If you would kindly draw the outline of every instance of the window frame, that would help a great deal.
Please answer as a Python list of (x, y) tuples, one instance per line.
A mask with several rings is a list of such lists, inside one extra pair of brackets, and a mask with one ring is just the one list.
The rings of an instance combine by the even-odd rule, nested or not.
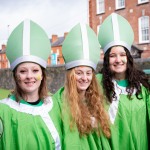
[[(139, 29), (138, 27), (139, 31), (139, 42), (140, 44), (145, 43), (149, 43), (150, 41), (150, 17), (148, 16), (143, 16), (139, 18), (138, 17), (138, 21)], [(144, 18), (148, 18), (147, 23), (148, 21), (147, 29), (148, 27), (148, 31), (147, 34), (145, 35), (146, 38), (146, 36), (147, 35), (148, 36), (148, 40), (143, 40), (142, 38), (144, 35), (142, 33), (142, 19)], [(146, 29), (145, 28), (145, 30), (146, 30)]]
[[(101, 14), (105, 12), (105, 0), (101, 0), (96, 0), (96, 12), (97, 14)], [(103, 3), (103, 10), (100, 10), (100, 4), (99, 6), (100, 2), (101, 1), (101, 3)], [(102, 2), (102, 1), (103, 1), (104, 2)], [(101, 7), (102, 9), (102, 6)]]
[(125, 0), (124, 1), (124, 6), (119, 6), (119, 0), (115, 0), (115, 2), (116, 10), (125, 8)]
[(149, 0), (141, 1), (143, 0), (138, 0), (138, 4), (141, 4), (149, 2)]

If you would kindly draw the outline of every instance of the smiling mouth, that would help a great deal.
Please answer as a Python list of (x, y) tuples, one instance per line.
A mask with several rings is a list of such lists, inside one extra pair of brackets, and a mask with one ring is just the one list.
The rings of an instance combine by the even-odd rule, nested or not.
[(83, 82), (85, 83), (79, 83), (81, 87), (82, 86), (87, 86), (88, 84), (88, 82)]
[(30, 85), (30, 84), (34, 84), (36, 82), (34, 81), (32, 82), (25, 82), (25, 84)]
[(113, 66), (117, 67), (121, 67), (125, 65), (123, 64), (116, 64)]

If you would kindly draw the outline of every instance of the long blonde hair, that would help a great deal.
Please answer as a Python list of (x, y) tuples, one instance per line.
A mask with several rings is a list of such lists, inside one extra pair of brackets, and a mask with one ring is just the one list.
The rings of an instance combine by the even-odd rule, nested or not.
[[(80, 135), (85, 135), (91, 132), (96, 130), (99, 134), (101, 129), (103, 133), (104, 133), (106, 137), (110, 137), (109, 119), (108, 118), (107, 114), (105, 111), (103, 103), (103, 97), (100, 93), (100, 91), (96, 78), (94, 71), (93, 74), (92, 80), (90, 85), (86, 91), (85, 95), (86, 101), (86, 105), (85, 105), (80, 96), (77, 89), (76, 81), (75, 77), (75, 73), (74, 69), (69, 69), (66, 74), (65, 85), (64, 97), (66, 102), (69, 107), (71, 113), (70, 122), (70, 129), (72, 129), (76, 123)], [(92, 119), (94, 122), (94, 124), (92, 124)]]

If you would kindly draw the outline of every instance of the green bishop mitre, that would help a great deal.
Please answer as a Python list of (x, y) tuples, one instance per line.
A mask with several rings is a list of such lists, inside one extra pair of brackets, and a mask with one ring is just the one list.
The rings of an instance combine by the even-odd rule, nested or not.
[(134, 33), (132, 28), (128, 21), (123, 17), (115, 13), (112, 13), (112, 14), (108, 16), (100, 26), (99, 30), (98, 39), (101, 45), (104, 52), (104, 53), (110, 48), (113, 46), (117, 46), (118, 45), (122, 46), (126, 48), (130, 51), (134, 40)]
[(17, 65), (24, 62), (32, 62), (36, 63), (45, 68), (46, 68), (47, 64), (47, 60), (50, 53), (51, 48), (50, 41), (47, 35), (43, 29), (37, 24), (34, 22), (30, 20), (26, 20), (22, 22), (12, 31), (12, 32), (8, 39), (6, 51), (6, 54), (10, 62), (11, 68), (13, 71)]
[(83, 65), (92, 67), (95, 71), (100, 57), (100, 45), (98, 41), (98, 39), (95, 33), (88, 25), (79, 23), (71, 29), (71, 30), (66, 37), (63, 43), (62, 47), (62, 51), (65, 62), (65, 66), (67, 70), (68, 69), (79, 66)]

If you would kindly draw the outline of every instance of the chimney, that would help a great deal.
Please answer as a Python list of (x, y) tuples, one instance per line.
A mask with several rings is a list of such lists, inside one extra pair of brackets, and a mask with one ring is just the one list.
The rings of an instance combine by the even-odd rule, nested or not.
[(1, 48), (2, 46), (2, 51), (4, 51), (6, 49), (6, 45), (5, 44), (2, 44)]
[(58, 40), (58, 36), (56, 35), (52, 35), (52, 43)]
[(69, 32), (65, 32), (64, 34), (64, 38), (66, 38), (66, 37), (68, 33)]

